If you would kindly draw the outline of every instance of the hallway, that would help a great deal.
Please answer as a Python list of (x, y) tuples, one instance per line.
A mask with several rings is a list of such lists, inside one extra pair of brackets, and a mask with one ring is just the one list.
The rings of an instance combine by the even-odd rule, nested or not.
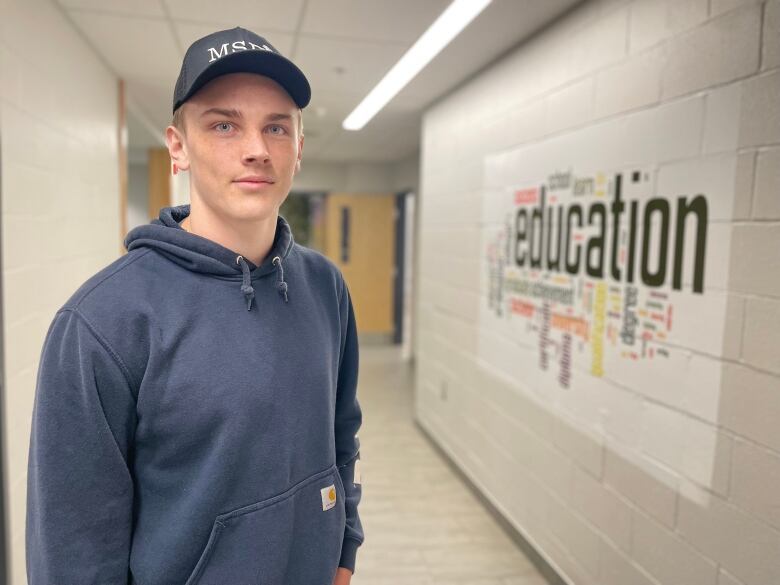
[(361, 468), (363, 483), (363, 497), (359, 508), (366, 538), (358, 553), (353, 585), (546, 585), (544, 579), (440, 455), (413, 421), (413, 370), (400, 360), (400, 347), (360, 344), (359, 398), (363, 412), (363, 424), (358, 434), (361, 444)]

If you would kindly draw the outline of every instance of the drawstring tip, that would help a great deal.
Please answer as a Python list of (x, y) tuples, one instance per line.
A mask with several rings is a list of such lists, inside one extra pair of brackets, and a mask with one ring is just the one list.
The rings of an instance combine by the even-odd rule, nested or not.
[(287, 293), (288, 287), (287, 283), (282, 281), (283, 282), (277, 282), (277, 288), (280, 294), (282, 294), (284, 298), (285, 302), (288, 302), (288, 298)]

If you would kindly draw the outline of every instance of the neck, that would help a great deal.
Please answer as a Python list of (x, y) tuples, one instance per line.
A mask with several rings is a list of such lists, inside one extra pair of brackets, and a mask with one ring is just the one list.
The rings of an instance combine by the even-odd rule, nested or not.
[(193, 197), (190, 208), (190, 214), (180, 223), (181, 227), (187, 231), (215, 242), (228, 249), (232, 250), (259, 266), (271, 251), (275, 235), (278, 212), (268, 217), (257, 220), (237, 220), (217, 214), (207, 206), (197, 202)]

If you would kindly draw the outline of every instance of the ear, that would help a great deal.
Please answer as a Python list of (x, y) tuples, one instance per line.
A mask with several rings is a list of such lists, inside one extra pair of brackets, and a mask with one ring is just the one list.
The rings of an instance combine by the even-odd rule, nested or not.
[(184, 136), (179, 129), (170, 124), (166, 129), (165, 134), (165, 139), (171, 160), (179, 170), (189, 170), (190, 163)]
[(300, 171), (304, 142), (304, 136), (305, 135), (301, 134), (298, 140), (298, 153), (296, 162), (295, 167), (294, 174), (296, 174)]

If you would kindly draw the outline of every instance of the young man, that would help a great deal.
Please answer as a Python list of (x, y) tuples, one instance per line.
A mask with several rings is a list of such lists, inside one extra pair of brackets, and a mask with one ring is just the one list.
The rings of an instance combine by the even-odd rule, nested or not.
[(347, 585), (354, 571), (357, 549), (365, 538), (357, 509), (361, 498), (358, 431), (363, 418), (357, 398), (358, 343), (351, 297), (340, 270), (321, 254), (294, 243), (288, 222), (278, 213), (300, 164), (303, 141), (300, 111), (310, 100), (310, 87), (302, 72), (260, 36), (239, 27), (205, 36), (188, 48), (174, 94), (174, 122), (165, 132), (173, 164), (190, 172), (191, 204), (161, 209), (158, 219), (130, 231), (125, 241), (128, 253), (86, 281), (55, 315), (44, 344), (37, 381), (29, 456), (26, 550), (29, 585), (75, 584), (82, 585)]

